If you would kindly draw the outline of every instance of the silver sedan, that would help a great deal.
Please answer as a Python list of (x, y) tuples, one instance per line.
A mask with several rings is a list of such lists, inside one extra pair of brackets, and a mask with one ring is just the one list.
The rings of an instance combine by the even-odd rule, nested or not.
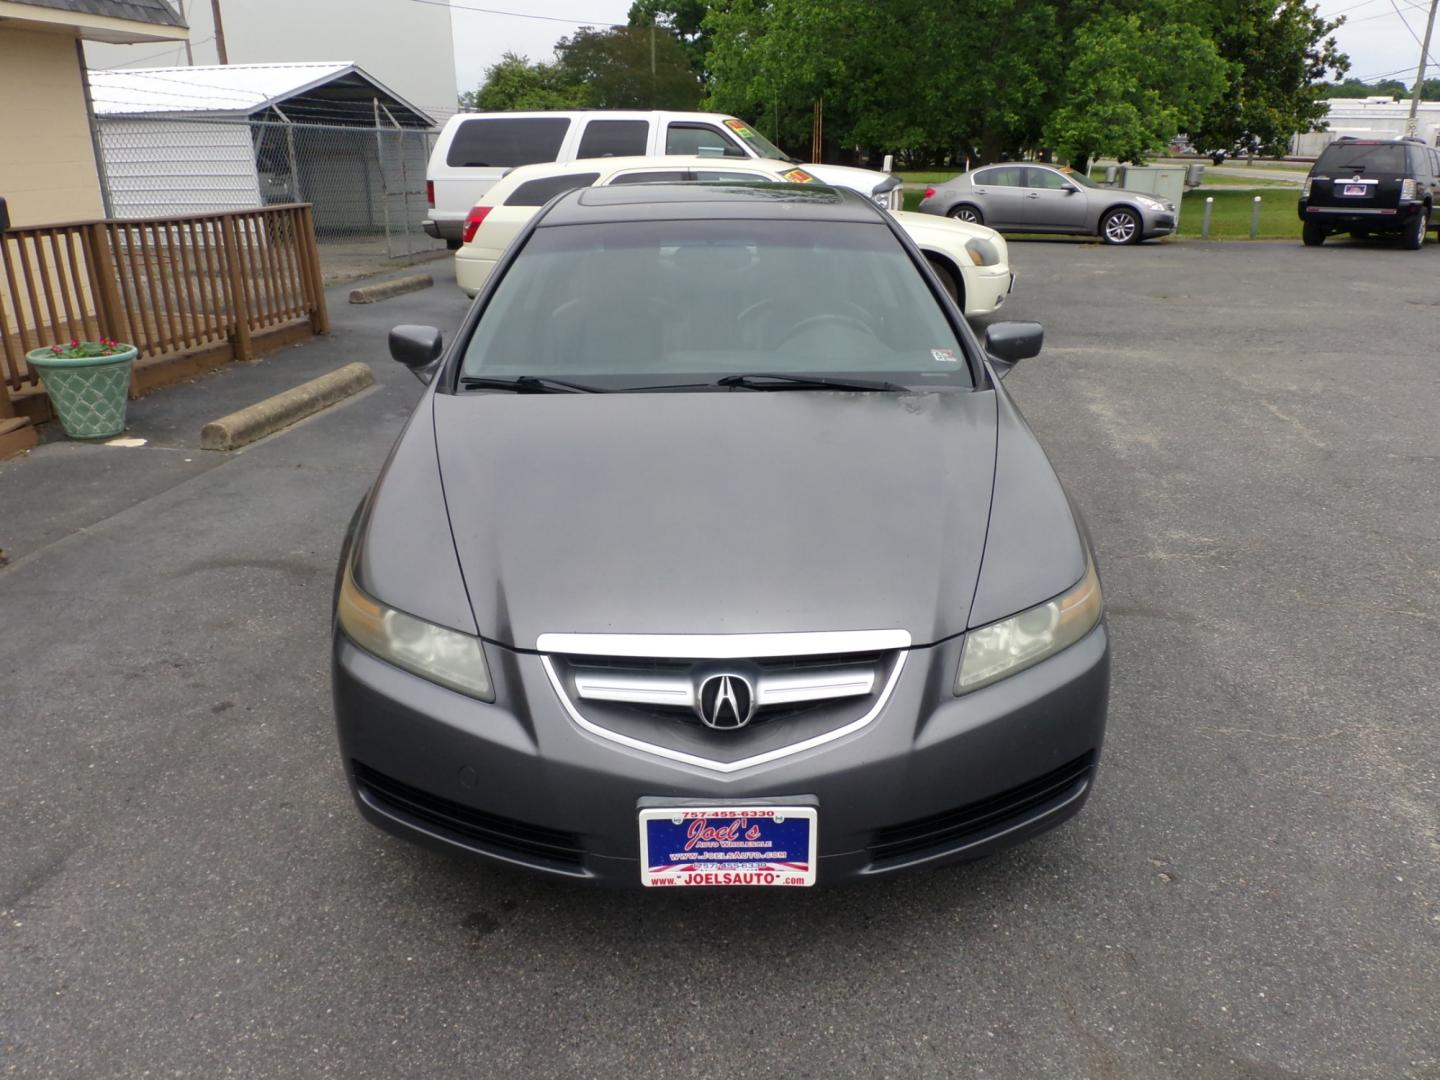
[(1002, 231), (1097, 235), (1108, 244), (1129, 244), (1175, 232), (1177, 216), (1175, 204), (1140, 192), (1100, 186), (1081, 173), (1040, 164), (1003, 163), (979, 168), (927, 189), (919, 210), (981, 224)]

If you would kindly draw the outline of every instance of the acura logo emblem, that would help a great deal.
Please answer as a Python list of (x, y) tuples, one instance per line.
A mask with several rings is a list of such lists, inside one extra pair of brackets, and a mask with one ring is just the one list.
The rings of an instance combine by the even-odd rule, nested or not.
[(717, 674), (707, 678), (700, 684), (696, 707), (697, 715), (706, 726), (717, 730), (738, 729), (747, 725), (754, 714), (754, 693), (750, 681), (743, 676), (731, 674)]

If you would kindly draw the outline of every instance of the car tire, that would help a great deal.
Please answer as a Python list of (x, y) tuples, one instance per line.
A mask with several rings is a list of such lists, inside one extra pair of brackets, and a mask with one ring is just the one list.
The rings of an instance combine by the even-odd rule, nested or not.
[(957, 275), (946, 265), (937, 259), (927, 257), (927, 261), (939, 280), (945, 291), (963, 315), (965, 310), (965, 299), (963, 282), (957, 281)]
[(1304, 222), (1302, 230), (1302, 240), (1304, 245), (1313, 247), (1320, 246), (1325, 242), (1326, 232), (1320, 225), (1310, 222)]
[(976, 207), (969, 204), (961, 204), (951, 209), (947, 216), (960, 221), (980, 225), (984, 224), (983, 213)]
[(1422, 246), (1429, 228), (1429, 221), (1430, 207), (1422, 207), (1421, 211), (1415, 216), (1413, 224), (1406, 229), (1402, 238), (1402, 245), (1407, 250), (1419, 250)]
[(1142, 223), (1139, 212), (1127, 207), (1117, 207), (1106, 212), (1100, 222), (1099, 235), (1106, 244), (1121, 245), (1138, 243), (1141, 237)]

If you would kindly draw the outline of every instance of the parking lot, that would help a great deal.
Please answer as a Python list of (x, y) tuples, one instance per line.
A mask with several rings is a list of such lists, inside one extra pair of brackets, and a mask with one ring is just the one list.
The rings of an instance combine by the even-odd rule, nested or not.
[(684, 894), (584, 890), (414, 848), (361, 822), (344, 787), (328, 698), (329, 607), (336, 552), (346, 523), (420, 391), (383, 353), (386, 323), (457, 324), (466, 304), (451, 285), (338, 315), (325, 357), (373, 362), (378, 389), (234, 455), (205, 454), (175, 412), (204, 382), (134, 403), (152, 444), (133, 451), (59, 444), (0, 466), (1, 568), (0, 699), (0, 1069), (26, 1076), (511, 1076), (1440, 1077), (1440, 761), (1435, 724), (1440, 678), (1440, 247), (1167, 243), (1120, 249), (1072, 241), (1011, 243), (1017, 290), (1000, 317), (1043, 321), (1048, 345), (1006, 382), (1088, 521), (1102, 565), (1115, 653), (1110, 730), (1095, 796), (1074, 822), (988, 861), (835, 890)]

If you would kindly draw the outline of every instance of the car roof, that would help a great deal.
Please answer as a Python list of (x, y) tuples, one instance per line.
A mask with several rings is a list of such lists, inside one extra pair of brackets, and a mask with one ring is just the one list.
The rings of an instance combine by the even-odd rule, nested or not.
[(727, 219), (734, 220), (776, 219), (834, 222), (885, 223), (883, 211), (852, 191), (815, 185), (757, 183), (752, 185), (723, 185), (678, 183), (589, 187), (568, 192), (556, 199), (536, 225), (540, 227), (643, 220)]
[(544, 162), (516, 167), (505, 173), (501, 180), (507, 183), (555, 175), (590, 172), (609, 174), (633, 168), (649, 168), (677, 170), (694, 169), (728, 169), (772, 172), (777, 175), (799, 167), (792, 163), (776, 159), (760, 159), (712, 156), (674, 155), (652, 155), (645, 156), (582, 158), (566, 162)]
[(676, 155), (668, 156), (646, 156), (616, 157), (576, 159), (568, 162), (543, 162), (514, 168), (508, 171), (487, 190), (477, 203), (494, 206), (501, 204), (521, 186), (531, 181), (578, 174), (596, 173), (603, 179), (631, 169), (680, 170), (703, 169), (770, 174), (776, 177), (801, 167), (788, 162), (775, 159), (731, 158), (723, 157)]
[(469, 120), (560, 118), (569, 120), (584, 119), (621, 120), (653, 120), (659, 118), (682, 122), (720, 122), (736, 118), (727, 113), (703, 112), (690, 112), (663, 110), (630, 110), (577, 109), (573, 110), (537, 110), (462, 112), (453, 114), (446, 122), (446, 129), (454, 128)]

